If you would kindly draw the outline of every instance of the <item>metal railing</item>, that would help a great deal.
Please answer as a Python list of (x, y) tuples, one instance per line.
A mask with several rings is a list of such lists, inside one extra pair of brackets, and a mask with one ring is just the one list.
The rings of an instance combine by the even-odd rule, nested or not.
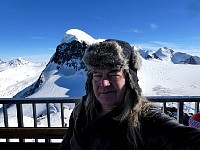
[[(20, 99), (4, 98), (0, 98), (0, 124), (3, 120), (3, 126), (0, 126), (0, 138), (4, 140), (4, 142), (0, 142), (0, 145), (8, 143), (10, 147), (14, 148), (16, 147), (15, 143), (9, 144), (11, 139), (19, 139), (18, 147), (22, 146), (22, 147), (26, 145), (26, 139), (35, 139), (31, 141), (35, 143), (35, 145), (27, 146), (29, 147), (40, 146), (41, 147), (45, 146), (41, 143), (41, 139), (46, 141), (43, 141), (46, 147), (54, 149), (58, 149), (60, 140), (58, 143), (52, 140), (56, 138), (57, 139), (61, 140), (67, 129), (67, 123), (65, 119), (66, 117), (65, 110), (69, 103), (76, 105), (80, 100), (79, 98), (74, 99), (64, 98), (26, 98)], [(193, 113), (199, 112), (199, 108), (200, 96), (147, 96), (146, 98), (153, 102), (159, 105), (163, 112), (166, 112), (169, 107), (171, 107), (167, 105), (171, 104), (176, 105), (176, 113), (177, 111), (176, 117), (179, 123), (183, 123), (184, 119), (185, 108), (191, 109)], [(29, 111), (32, 112), (33, 123), (33, 127), (24, 126), (24, 119), (23, 121), (24, 116), (23, 111), (24, 113), (24, 105), (29, 105), (31, 106)], [(56, 127), (51, 125), (51, 115), (52, 114), (50, 107), (53, 103), (57, 107), (59, 107), (57, 113), (61, 113), (57, 119), (60, 120), (60, 126)], [(45, 114), (45, 119), (46, 117), (47, 122), (47, 126), (43, 127), (38, 127), (38, 118), (44, 117), (44, 116), (38, 116), (37, 111), (38, 105), (41, 105), (45, 107), (46, 112), (43, 111), (42, 114)], [(14, 107), (10, 106), (14, 106), (16, 111), (15, 113), (17, 122), (14, 128), (9, 125), (10, 114), (9, 109)], [(188, 105), (188, 103), (192, 104), (194, 105)], [(68, 115), (67, 117), (69, 117), (69, 113)], [(38, 144), (38, 140), (40, 140), (39, 142)]]
[(3, 112), (4, 125), (5, 127), (9, 127), (8, 120), (9, 122), (8, 108), (12, 106), (10, 105), (16, 105), (17, 122), (18, 122), (17, 126), (20, 127), (24, 127), (23, 116), (23, 105), (28, 104), (30, 104), (32, 107), (32, 111), (31, 109), (33, 115), (34, 127), (37, 127), (37, 119), (38, 117), (36, 112), (38, 111), (36, 109), (38, 104), (42, 104), (45, 105), (46, 109), (47, 123), (47, 127), (49, 127), (51, 126), (50, 117), (51, 112), (50, 111), (50, 104), (60, 104), (61, 122), (61, 126), (64, 127), (66, 126), (64, 122), (64, 104), (67, 104), (72, 103), (76, 104), (80, 99), (76, 98), (78, 99), (59, 98), (24, 98), (20, 99), (4, 98), (0, 98), (0, 104), (2, 104), (2, 106), (0, 110), (0, 112)]
[[(23, 116), (23, 105), (28, 104), (32, 105), (32, 111), (34, 123), (34, 127), (37, 127), (37, 121), (38, 117), (37, 114), (36, 105), (41, 104), (45, 105), (46, 109), (47, 125), (47, 127), (51, 127), (50, 116), (51, 112), (50, 111), (50, 104), (60, 104), (60, 109), (61, 123), (61, 127), (66, 127), (66, 122), (64, 122), (65, 115), (63, 109), (64, 111), (64, 104), (72, 103), (76, 104), (80, 99), (78, 98), (74, 99), (64, 98), (26, 98), (20, 99), (4, 98), (0, 98), (0, 104), (2, 104), (2, 106), (0, 109), (1, 114), (3, 113), (2, 118), (3, 116), (4, 122), (4, 127), (9, 127), (9, 121), (8, 108), (12, 105), (16, 105), (16, 111), (17, 123), (18, 121), (17, 127), (24, 127)], [(177, 109), (177, 120), (181, 123), (183, 123), (184, 107), (187, 107), (187, 103), (194, 103), (192, 108), (190, 108), (194, 113), (199, 112), (199, 108), (200, 96), (149, 96), (145, 97), (147, 98), (151, 101), (156, 103), (160, 103), (163, 110), (163, 112), (165, 112), (167, 108), (167, 104), (172, 103), (176, 103)]]
[[(200, 100), (200, 96), (147, 96), (147, 97), (150, 101), (158, 103), (162, 103), (162, 106), (163, 112), (166, 112), (167, 108), (167, 104), (171, 103), (175, 103), (177, 105), (175, 106), (177, 110), (177, 119), (179, 123), (183, 123), (184, 117), (184, 113), (188, 113), (184, 111), (184, 108), (188, 109), (186, 110), (191, 110), (192, 112), (192, 114), (199, 112), (200, 108), (200, 104), (199, 106)], [(189, 102), (191, 105), (190, 107), (188, 104)]]

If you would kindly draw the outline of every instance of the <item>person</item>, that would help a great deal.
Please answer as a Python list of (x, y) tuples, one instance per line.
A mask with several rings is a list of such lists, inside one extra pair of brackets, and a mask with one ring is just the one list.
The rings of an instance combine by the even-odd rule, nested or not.
[(189, 124), (189, 126), (199, 129), (200, 129), (200, 112), (196, 112), (198, 113), (195, 113), (190, 117), (188, 122)]
[(60, 150), (147, 150), (151, 149), (156, 150), (200, 150), (200, 131), (194, 128), (180, 124), (173, 118), (166, 114), (157, 106), (144, 97), (138, 82), (137, 71), (139, 70), (142, 63), (139, 53), (132, 48), (130, 44), (124, 41), (112, 39), (109, 39), (102, 42), (92, 44), (92, 45), (87, 48), (82, 59), (87, 68), (86, 94), (76, 106), (70, 116), (69, 127), (61, 143)]

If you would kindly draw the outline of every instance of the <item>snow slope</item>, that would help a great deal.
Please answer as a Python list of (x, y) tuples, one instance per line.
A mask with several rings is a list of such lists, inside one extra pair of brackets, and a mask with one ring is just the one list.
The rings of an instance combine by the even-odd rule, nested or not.
[(143, 59), (143, 64), (140, 71), (138, 73), (139, 79), (139, 83), (141, 87), (143, 90), (144, 95), (149, 96), (158, 96), (156, 95), (163, 96), (200, 96), (200, 65), (178, 64), (174, 64), (169, 62), (165, 62), (157, 60), (147, 60)]
[(11, 98), (20, 91), (22, 90), (37, 80), (43, 69), (45, 68), (46, 64), (42, 63), (35, 63), (29, 62), (21, 58), (18, 58), (2, 64), (0, 64), (0, 97), (4, 97)]

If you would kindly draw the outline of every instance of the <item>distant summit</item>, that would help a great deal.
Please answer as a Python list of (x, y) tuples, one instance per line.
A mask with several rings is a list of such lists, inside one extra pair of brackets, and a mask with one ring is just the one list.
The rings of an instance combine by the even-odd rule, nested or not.
[(140, 47), (141, 48), (135, 47), (134, 48), (135, 50), (136, 48), (144, 59), (158, 59), (158, 60), (171, 62), (175, 64), (198, 64), (199, 66), (200, 62), (200, 58), (199, 57), (190, 55), (185, 53), (180, 52), (176, 52), (172, 49), (171, 48), (165, 47), (160, 48), (156, 51), (145, 50)]
[(25, 67), (40, 66), (44, 64), (40, 63), (34, 63), (26, 60), (20, 57), (18, 57), (18, 58), (10, 60), (11, 61), (5, 62), (0, 60), (0, 71), (2, 71), (6, 70), (10, 68), (11, 69), (19, 67), (23, 67), (27, 66)]
[(159, 57), (160, 60), (171, 61), (171, 58), (174, 52), (175, 51), (170, 48), (166, 47), (161, 47), (163, 48), (159, 48), (155, 53), (155, 57), (156, 55), (158, 59)]
[(5, 62), (0, 59), (0, 65), (5, 63), (7, 62)]
[(16, 58), (18, 59), (14, 59), (8, 62), (9, 65), (12, 66), (17, 66), (22, 65), (29, 64), (32, 62), (27, 61), (24, 59), (20, 57)]

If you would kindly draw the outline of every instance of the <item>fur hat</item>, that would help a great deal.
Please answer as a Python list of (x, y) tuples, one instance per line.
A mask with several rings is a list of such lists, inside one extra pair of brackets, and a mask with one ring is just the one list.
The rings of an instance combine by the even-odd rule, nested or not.
[(198, 113), (197, 113), (193, 115), (189, 118), (189, 124), (192, 128), (193, 127), (200, 129), (200, 112)]
[(134, 71), (135, 73), (140, 68), (141, 62), (140, 54), (131, 47), (130, 44), (124, 41), (117, 40), (111, 39), (109, 39), (102, 42), (97, 43), (93, 44), (87, 48), (83, 57), (83, 61), (88, 69), (88, 70), (95, 69), (130, 69)]

